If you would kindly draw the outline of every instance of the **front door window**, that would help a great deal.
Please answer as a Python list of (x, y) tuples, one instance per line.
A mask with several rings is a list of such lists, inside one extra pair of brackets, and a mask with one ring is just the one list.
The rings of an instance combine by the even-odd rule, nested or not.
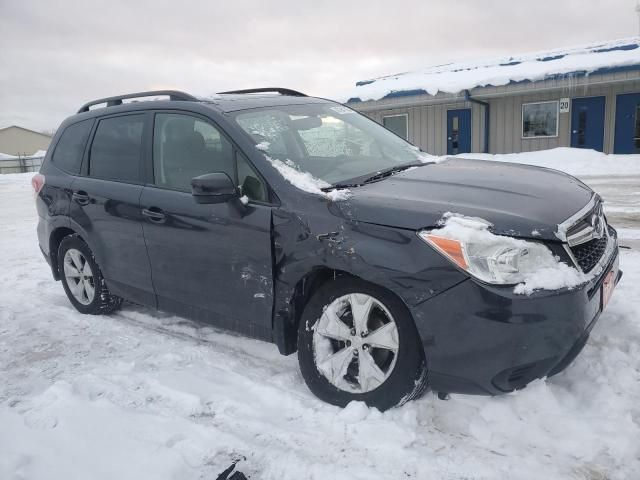
[(210, 123), (190, 115), (158, 113), (155, 118), (153, 151), (154, 159), (154, 183), (159, 186), (181, 191), (191, 192), (191, 180), (195, 177), (209, 173), (224, 172), (235, 182), (235, 171), (233, 151), (231, 143)]

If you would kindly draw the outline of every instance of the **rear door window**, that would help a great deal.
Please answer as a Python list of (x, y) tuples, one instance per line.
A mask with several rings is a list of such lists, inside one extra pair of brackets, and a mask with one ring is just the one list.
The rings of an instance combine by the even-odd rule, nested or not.
[(83, 155), (87, 140), (93, 124), (93, 119), (89, 119), (73, 124), (67, 127), (62, 134), (55, 148), (51, 161), (57, 167), (71, 174), (78, 174), (80, 170)]
[(100, 120), (91, 146), (89, 162), (89, 176), (93, 177), (130, 183), (138, 183), (140, 179), (140, 172), (143, 132), (145, 118), (144, 114), (122, 116), (105, 118)]

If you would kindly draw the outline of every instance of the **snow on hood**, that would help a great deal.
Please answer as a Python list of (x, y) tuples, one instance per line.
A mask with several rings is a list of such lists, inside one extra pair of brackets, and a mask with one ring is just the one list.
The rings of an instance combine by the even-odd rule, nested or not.
[(455, 63), (430, 67), (418, 71), (401, 73), (357, 82), (356, 87), (345, 95), (346, 101), (357, 100), (364, 101), (381, 99), (395, 93), (407, 93), (435, 95), (440, 92), (449, 93), (458, 93), (468, 89), (485, 86), (501, 86), (520, 81), (539, 81), (553, 76), (586, 75), (605, 69), (640, 65), (640, 36), (579, 47), (479, 61)]
[(557, 290), (563, 288), (574, 288), (588, 281), (589, 277), (583, 273), (561, 261), (546, 247), (542, 244), (494, 234), (490, 230), (493, 224), (481, 218), (470, 217), (450, 212), (446, 212), (439, 223), (442, 227), (436, 230), (438, 236), (459, 241), (465, 244), (475, 243), (488, 245), (499, 243), (507, 247), (520, 248), (528, 248), (531, 252), (535, 251), (536, 261), (533, 270), (525, 274), (524, 281), (515, 286), (514, 293), (519, 294), (530, 295), (537, 290)]

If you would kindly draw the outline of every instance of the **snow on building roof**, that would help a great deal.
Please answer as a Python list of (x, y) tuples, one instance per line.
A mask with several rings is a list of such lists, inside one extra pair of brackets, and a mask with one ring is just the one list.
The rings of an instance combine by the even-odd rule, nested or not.
[(516, 82), (545, 80), (551, 78), (557, 78), (640, 69), (640, 36), (618, 40), (593, 44), (589, 45), (487, 60), (445, 64), (426, 68), (418, 71), (401, 73), (357, 82), (355, 88), (350, 91), (346, 97), (351, 102), (374, 100), (399, 96), (418, 95), (424, 94), (435, 95), (440, 92), (455, 94), (471, 88), (487, 86), (501, 86)]

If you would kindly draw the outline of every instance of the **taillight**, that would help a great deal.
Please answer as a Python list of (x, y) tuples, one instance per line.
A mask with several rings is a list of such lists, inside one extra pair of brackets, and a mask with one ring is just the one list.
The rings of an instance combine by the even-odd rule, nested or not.
[(33, 189), (34, 189), (34, 194), (37, 196), (40, 192), (45, 184), (45, 176), (41, 174), (38, 173), (32, 177), (32, 181), (31, 181)]

